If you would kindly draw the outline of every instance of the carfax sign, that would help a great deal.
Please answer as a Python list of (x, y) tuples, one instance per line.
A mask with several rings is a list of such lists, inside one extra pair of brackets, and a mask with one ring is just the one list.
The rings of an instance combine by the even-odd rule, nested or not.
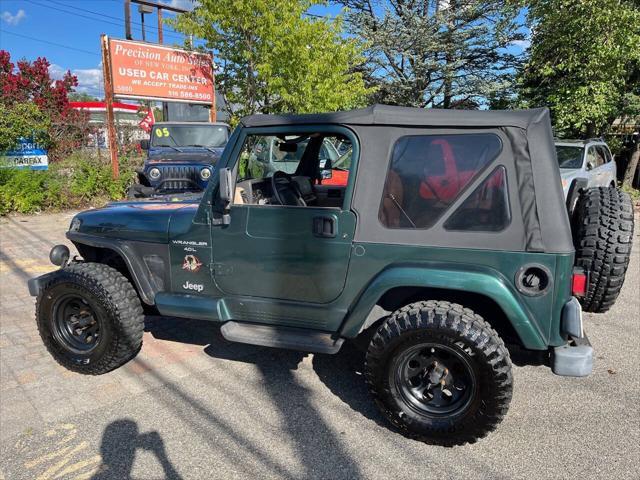
[(0, 167), (6, 167), (36, 170), (48, 170), (48, 159), (47, 150), (30, 139), (20, 139), (18, 144), (13, 150), (7, 151), (0, 157)]

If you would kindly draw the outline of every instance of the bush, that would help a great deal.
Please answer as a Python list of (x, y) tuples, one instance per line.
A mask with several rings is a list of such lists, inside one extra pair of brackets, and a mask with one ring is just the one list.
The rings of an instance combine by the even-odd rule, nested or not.
[(36, 171), (12, 169), (0, 169), (0, 216), (11, 212), (32, 213), (44, 210), (60, 210), (101, 205), (110, 200), (118, 200), (124, 198), (128, 187), (135, 180), (135, 167), (138, 162), (128, 159), (122, 159), (120, 165), (120, 178), (116, 180), (112, 179), (110, 163), (84, 154), (76, 153), (63, 161), (50, 164), (49, 171)]

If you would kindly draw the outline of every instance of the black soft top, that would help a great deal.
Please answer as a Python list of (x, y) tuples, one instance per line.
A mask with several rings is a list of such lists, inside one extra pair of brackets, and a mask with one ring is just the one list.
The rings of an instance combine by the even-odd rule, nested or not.
[[(366, 164), (366, 168), (358, 169), (352, 206), (359, 216), (355, 240), (365, 242), (429, 244), (436, 246), (454, 246), (554, 253), (570, 253), (574, 251), (569, 221), (565, 206), (548, 108), (512, 111), (480, 111), (425, 109), (380, 105), (374, 105), (364, 109), (330, 113), (295, 115), (254, 115), (243, 118), (240, 124), (245, 127), (272, 127), (302, 125), (344, 125), (356, 133), (360, 144), (360, 163)], [(423, 230), (408, 231), (387, 229), (377, 220), (378, 210), (390, 159), (392, 145), (403, 135), (483, 131), (490, 131), (500, 136), (504, 146), (502, 153), (491, 165), (503, 165), (509, 174), (512, 215), (511, 225), (501, 233), (450, 233), (441, 228), (446, 216), (428, 232), (428, 240)], [(459, 205), (490, 172), (492, 167), (471, 184), (455, 203)]]
[(328, 113), (293, 115), (253, 115), (245, 117), (241, 120), (242, 125), (246, 127), (311, 124), (378, 125), (411, 126), (440, 126), (487, 127), (510, 126), (520, 128), (526, 128), (540, 116), (547, 109), (516, 110), (512, 111), (490, 110), (492, 111), (427, 109), (376, 104), (366, 108), (348, 111), (343, 111)]

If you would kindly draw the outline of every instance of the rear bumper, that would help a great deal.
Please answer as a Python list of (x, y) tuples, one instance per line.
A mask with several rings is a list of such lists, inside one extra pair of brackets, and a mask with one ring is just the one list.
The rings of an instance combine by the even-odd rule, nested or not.
[(581, 305), (574, 296), (564, 306), (562, 312), (562, 331), (569, 336), (568, 342), (564, 345), (554, 348), (552, 354), (552, 370), (556, 375), (578, 377), (583, 377), (591, 374), (593, 367), (593, 349), (584, 331), (582, 317)]

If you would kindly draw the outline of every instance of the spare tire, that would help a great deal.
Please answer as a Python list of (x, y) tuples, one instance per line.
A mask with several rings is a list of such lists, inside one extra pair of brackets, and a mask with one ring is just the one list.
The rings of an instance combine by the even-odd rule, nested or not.
[(630, 196), (616, 188), (608, 187), (599, 187), (585, 190), (581, 194), (573, 213), (573, 236), (576, 253), (576, 265), (585, 269), (589, 278), (586, 295), (580, 300), (584, 311), (598, 313), (606, 312), (615, 303), (623, 284), (631, 253), (634, 224), (633, 208)]

